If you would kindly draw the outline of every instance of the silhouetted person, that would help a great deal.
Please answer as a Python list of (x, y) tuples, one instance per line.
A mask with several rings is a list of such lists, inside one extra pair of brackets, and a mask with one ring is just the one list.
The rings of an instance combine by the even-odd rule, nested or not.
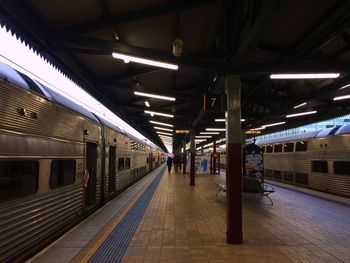
[(168, 156), (167, 160), (168, 172), (172, 171), (171, 170), (171, 169), (173, 162), (173, 158), (170, 156)]
[(173, 161), (175, 170), (176, 173), (180, 164), (180, 157), (177, 153), (174, 157)]

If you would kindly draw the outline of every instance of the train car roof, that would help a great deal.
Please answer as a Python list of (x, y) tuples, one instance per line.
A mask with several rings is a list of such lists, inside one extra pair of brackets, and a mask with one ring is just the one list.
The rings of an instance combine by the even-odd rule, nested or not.
[(24, 80), (20, 73), (8, 65), (4, 63), (0, 62), (0, 78), (1, 78), (20, 87), (29, 91), (31, 90), (31, 88), (29, 84)]
[(339, 128), (335, 134), (335, 135), (339, 135), (350, 134), (350, 124), (346, 125), (344, 125)]
[(124, 130), (121, 129), (116, 125), (106, 120), (101, 117), (99, 117), (95, 115), (95, 116), (103, 125), (112, 129), (120, 133), (126, 134)]
[(308, 139), (316, 137), (320, 131), (320, 130), (316, 131), (308, 132), (298, 134), (294, 134), (289, 136), (276, 138), (265, 140), (257, 142), (258, 145), (270, 144), (279, 143), (290, 141), (299, 141)]
[(49, 100), (62, 105), (98, 123), (98, 121), (94, 115), (90, 112), (81, 106), (66, 98), (51, 88), (41, 83), (18, 71), (14, 69), (10, 66), (0, 61), (0, 78), (5, 80), (16, 85), (21, 88), (31, 92), (35, 92), (39, 94)]

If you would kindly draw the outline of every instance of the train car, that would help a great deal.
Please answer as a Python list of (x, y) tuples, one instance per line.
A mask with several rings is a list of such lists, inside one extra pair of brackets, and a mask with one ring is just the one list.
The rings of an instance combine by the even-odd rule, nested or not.
[(257, 144), (263, 148), (264, 156), (265, 177), (269, 179), (295, 185), (306, 187), (320, 191), (347, 197), (350, 197), (350, 125), (343, 125), (345, 126), (329, 128), (317, 131), (299, 134), (282, 138), (260, 141)]
[(0, 63), (0, 225), (0, 262), (22, 261), (49, 243), (106, 202), (141, 178), (147, 173), (161, 164), (161, 162), (155, 162), (153, 157), (160, 153), (158, 149), (154, 149), (145, 143), (122, 131), (115, 125), (103, 120), (39, 82), (15, 70), (4, 63)]

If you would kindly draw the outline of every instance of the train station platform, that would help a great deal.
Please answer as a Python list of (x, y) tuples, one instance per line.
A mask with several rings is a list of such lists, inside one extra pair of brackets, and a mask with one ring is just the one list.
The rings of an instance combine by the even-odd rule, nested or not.
[(226, 245), (226, 193), (220, 192), (216, 197), (216, 184), (225, 179), (223, 175), (196, 174), (196, 187), (189, 187), (189, 175), (166, 171), (164, 166), (157, 169), (106, 205), (30, 260), (30, 262), (174, 262), (350, 262), (350, 206), (344, 202), (330, 200), (278, 186), (275, 187), (276, 192), (271, 195), (274, 205), (265, 198), (257, 198), (251, 194), (243, 194), (243, 223), (244, 245)]

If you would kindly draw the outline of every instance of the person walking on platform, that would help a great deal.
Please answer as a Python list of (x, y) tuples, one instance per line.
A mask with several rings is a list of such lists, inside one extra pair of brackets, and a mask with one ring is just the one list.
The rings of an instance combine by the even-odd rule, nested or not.
[(169, 172), (170, 174), (172, 165), (173, 161), (173, 158), (169, 155), (167, 159), (168, 172)]
[(175, 171), (176, 172), (177, 172), (180, 164), (180, 156), (177, 154), (176, 153), (173, 160)]

